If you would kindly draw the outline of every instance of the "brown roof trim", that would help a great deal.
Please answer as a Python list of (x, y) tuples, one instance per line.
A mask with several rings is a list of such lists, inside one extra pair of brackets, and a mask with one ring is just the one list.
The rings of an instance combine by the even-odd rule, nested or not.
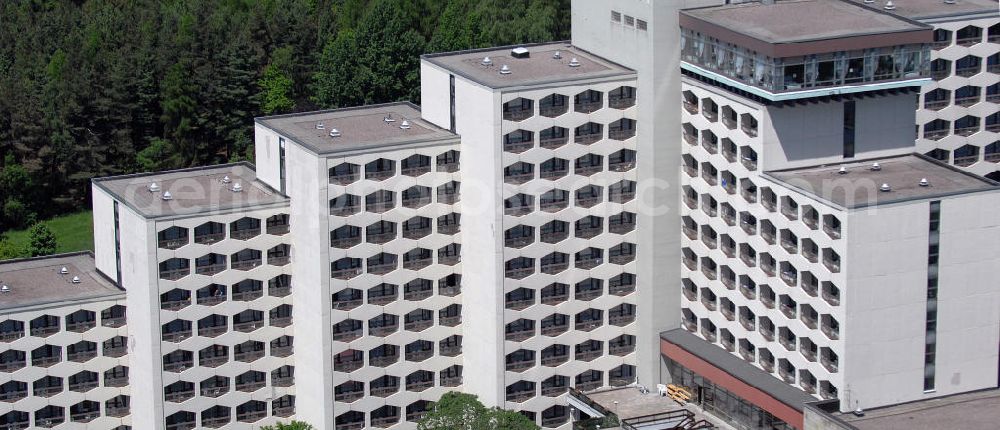
[(831, 52), (857, 50), (872, 48), (910, 44), (920, 44), (931, 43), (933, 38), (933, 30), (929, 27), (924, 29), (872, 34), (860, 34), (836, 38), (787, 43), (774, 43), (762, 40), (719, 25), (702, 20), (681, 11), (679, 18), (679, 25), (683, 28), (689, 29), (732, 44), (743, 47), (774, 58), (784, 58)]

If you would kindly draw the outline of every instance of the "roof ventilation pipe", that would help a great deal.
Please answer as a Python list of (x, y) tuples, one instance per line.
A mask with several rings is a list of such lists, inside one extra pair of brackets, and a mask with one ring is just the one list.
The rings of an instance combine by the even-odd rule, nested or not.
[(893, 0), (887, 0), (883, 8), (886, 10), (894, 10), (897, 8), (896, 7), (892, 1)]
[(887, 183), (883, 183), (880, 187), (880, 191), (884, 192), (888, 192), (891, 191), (891, 188), (889, 184)]
[(500, 71), (498, 72), (502, 75), (506, 75), (511, 74), (511, 71), (508, 65), (504, 64), (503, 66), (502, 64)]

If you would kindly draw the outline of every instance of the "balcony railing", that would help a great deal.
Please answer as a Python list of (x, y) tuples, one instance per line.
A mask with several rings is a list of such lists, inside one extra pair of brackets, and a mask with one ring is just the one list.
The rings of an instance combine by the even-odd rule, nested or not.
[(815, 362), (817, 358), (817, 354), (816, 351), (810, 348), (803, 346), (800, 350), (800, 352), (805, 359), (811, 362)]
[(264, 387), (266, 385), (265, 381), (262, 380), (258, 381), (249, 381), (236, 384), (236, 390), (243, 392), (252, 392)]
[(263, 326), (263, 321), (251, 321), (247, 322), (233, 323), (233, 330), (241, 332), (250, 332), (258, 329)]
[(839, 362), (831, 359), (827, 356), (823, 356), (820, 361), (823, 366), (831, 373), (838, 373)]
[(769, 341), (773, 341), (775, 333), (773, 327), (769, 325), (763, 324), (759, 324), (759, 331), (763, 338)]
[(569, 329), (568, 324), (563, 324), (561, 325), (553, 325), (546, 327), (542, 327), (540, 331), (542, 335), (547, 336), (554, 336), (565, 332)]
[(796, 348), (794, 339), (788, 339), (788, 338), (784, 336), (780, 336), (779, 338), (779, 342), (786, 350), (790, 351), (794, 351)]
[(826, 258), (824, 258), (823, 261), (824, 266), (829, 270), (834, 273), (836, 273), (840, 271), (840, 262)]
[(291, 355), (293, 351), (293, 346), (289, 345), (284, 345), (280, 346), (272, 346), (271, 351), (271, 355), (277, 357), (286, 357)]
[(829, 338), (835, 340), (839, 339), (839, 329), (834, 329), (828, 325), (824, 324), (821, 327), (821, 331)]
[[(251, 362), (261, 358), (265, 355), (265, 351), (261, 350), (252, 350), (248, 351), (235, 352), (234, 356), (234, 360), (241, 362)], [(272, 348), (272, 354), (277, 348)]]
[(249, 270), (259, 266), (263, 263), (261, 258), (254, 258), (245, 260), (235, 261), (232, 262), (232, 269), (237, 270)]
[(462, 376), (446, 376), (440, 378), (440, 385), (443, 387), (455, 387), (462, 384)]
[(832, 227), (824, 223), (823, 229), (825, 233), (829, 236), (834, 239), (839, 239), (841, 236), (841, 230), (839, 226), (835, 227)]
[(688, 331), (693, 333), (697, 331), (698, 327), (697, 323), (693, 321), (686, 319), (682, 321), (682, 327)]
[(359, 369), (364, 366), (364, 360), (344, 360), (334, 364), (335, 371), (341, 372), (345, 372), (349, 373)]
[[(404, 323), (404, 329), (408, 331), (421, 331), (430, 327), (433, 325), (433, 320), (417, 320)], [(381, 334), (376, 334), (381, 332), (381, 330), (371, 330), (372, 334), (377, 336), (381, 336)], [(395, 332), (395, 325), (389, 333)]]

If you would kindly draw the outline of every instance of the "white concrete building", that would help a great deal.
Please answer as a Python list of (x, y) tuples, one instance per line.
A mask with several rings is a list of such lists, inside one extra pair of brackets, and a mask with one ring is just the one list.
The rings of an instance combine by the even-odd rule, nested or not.
[(129, 343), (125, 314), (125, 293), (95, 269), (93, 256), (87, 252), (39, 258), (0, 262), (0, 403), (0, 429), (52, 428), (101, 428), (121, 430), (130, 428)]
[(1000, 160), (1000, 36), (1000, 19), (997, 2), (990, 0), (968, 0), (949, 2), (934, 0), (910, 0), (896, 3), (894, 9), (883, 9), (890, 13), (933, 26), (934, 30), (931, 57), (931, 76), (933, 80), (922, 87), (916, 120), (919, 130), (916, 150), (938, 160), (955, 165), (995, 180), (1000, 178), (997, 164)]
[[(871, 408), (997, 387), (1000, 294), (971, 280), (987, 276), (998, 263), (996, 222), (988, 213), (998, 202), (996, 183), (919, 156), (912, 135), (914, 93), (927, 81), (931, 27), (846, 2), (804, 1), (750, 4), (686, 10), (680, 13), (682, 78), (682, 328), (664, 332), (661, 346), (666, 362), (664, 380), (689, 388), (698, 404), (735, 425), (756, 428), (803, 428), (803, 405), (817, 398), (833, 400), (840, 411)], [(785, 27), (788, 19), (798, 19), (810, 25)], [(773, 384), (778, 379), (798, 389)]]
[(421, 119), (419, 109), (407, 103), (392, 104), (262, 118), (256, 122), (256, 151), (261, 179), (277, 189), (285, 189), (292, 202), (291, 242), (296, 255), (292, 273), (297, 284), (311, 287), (292, 291), (297, 320), (295, 337), (313, 341), (298, 344), (297, 417), (320, 427), (344, 429), (394, 426), (413, 427), (429, 404), (449, 390), (462, 390), (463, 376), (463, 303), (462, 258), (460, 148), (458, 137)]
[(569, 413), (559, 398), (570, 386), (583, 390), (635, 382), (636, 253), (636, 159), (637, 101), (643, 97), (636, 89), (635, 72), (563, 43), (424, 56), (421, 70), (424, 117), (444, 128), (452, 129), (461, 136), (463, 172), (476, 172), (464, 175), (463, 232), (464, 251), (473, 258), (464, 260), (464, 282), (475, 287), (462, 291), (467, 317), (463, 325), (466, 368), (483, 369), (483, 376), (465, 381), (464, 390), (478, 395), (486, 404), (519, 410), (549, 427), (564, 423)]
[[(93, 182), (95, 254), (0, 263), (0, 279), (22, 295), (27, 285), (50, 287), (77, 269), (94, 279), (85, 295), (61, 298), (59, 289), (38, 289), (43, 297), (0, 304), (0, 428), (251, 429), (293, 417), (325, 430), (376, 428), (413, 429), (432, 402), (451, 389), (476, 394), (486, 405), (518, 410), (545, 428), (570, 428), (567, 391), (665, 383), (689, 387), (704, 410), (748, 428), (804, 428), (803, 404), (826, 400), (825, 408), (841, 413), (997, 387), (1000, 295), (986, 283), (999, 261), (995, 183), (934, 161), (934, 157), (985, 175), (995, 170), (998, 19), (988, 0), (908, 0), (891, 9), (857, 0), (804, 0), (771, 2), (574, 0), (573, 41), (426, 55), (421, 60), (421, 106), (397, 103), (258, 118), (255, 122), (255, 165), (237, 164), (99, 179)], [(72, 329), (49, 334), (53, 319), (78, 318)], [(121, 326), (95, 325), (98, 311)], [(106, 354), (86, 361), (100, 341)], [(59, 349), (76, 358), (55, 362)], [(23, 267), (45, 276), (24, 276)]]
[(292, 311), (288, 198), (256, 179), (251, 165), (237, 164), (94, 180), (93, 196), (96, 269), (127, 290), (132, 408), (133, 428), (164, 428), (174, 430), (200, 428), (253, 428), (293, 416), (294, 407), (294, 371)]

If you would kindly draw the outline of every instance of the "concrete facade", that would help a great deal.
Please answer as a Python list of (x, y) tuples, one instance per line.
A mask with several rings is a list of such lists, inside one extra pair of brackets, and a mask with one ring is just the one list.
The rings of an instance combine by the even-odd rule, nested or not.
[[(0, 430), (32, 427), (85, 428), (250, 429), (295, 418), (325, 430), (376, 428), (413, 429), (433, 401), (452, 389), (477, 395), (485, 404), (520, 411), (544, 428), (568, 428), (573, 415), (564, 398), (566, 391), (673, 382), (660, 333), (680, 327), (809, 396), (831, 401), (839, 411), (873, 408), (996, 387), (1000, 336), (1000, 296), (987, 281), (1000, 263), (995, 184), (937, 164), (920, 153), (987, 175), (1000, 157), (996, 139), (997, 19), (995, 14), (916, 15), (905, 7), (873, 17), (912, 31), (907, 40), (938, 29), (933, 52), (918, 43), (893, 48), (950, 68), (858, 84), (799, 89), (793, 71), (774, 78), (781, 88), (741, 83), (686, 57), (690, 38), (678, 28), (700, 15), (680, 11), (729, 4), (722, 0), (577, 2), (572, 2), (573, 41), (427, 55), (421, 58), (421, 106), (398, 103), (258, 118), (255, 123), (255, 166), (240, 164), (98, 179), (93, 184), (95, 251), (92, 264), (107, 284), (126, 290), (113, 297), (3, 310), (3, 320), (29, 324), (40, 316), (128, 308), (125, 325), (43, 336), (2, 335)], [(44, 345), (66, 348), (75, 341), (102, 342), (127, 335), (127, 354), (48, 366), (8, 364)], [(21, 390), (46, 375), (66, 378), (81, 370), (113, 373), (90, 392)], [(932, 192), (898, 180), (897, 170), (926, 171)], [(968, 85), (982, 88), (981, 99), (956, 99), (955, 92)], [(824, 169), (841, 165), (851, 172), (815, 184)], [(844, 119), (848, 104), (853, 113), (850, 156)], [(953, 128), (966, 114), (979, 118), (977, 128)], [(842, 9), (866, 15), (868, 6), (840, 5)], [(934, 120), (949, 121), (947, 131), (926, 126)], [(80, 402), (100, 400), (103, 414)], [(928, 299), (931, 272), (936, 280), (933, 300)], [(782, 416), (795, 415), (795, 405), (783, 405)], [(883, 176), (869, 168), (884, 162)]]

